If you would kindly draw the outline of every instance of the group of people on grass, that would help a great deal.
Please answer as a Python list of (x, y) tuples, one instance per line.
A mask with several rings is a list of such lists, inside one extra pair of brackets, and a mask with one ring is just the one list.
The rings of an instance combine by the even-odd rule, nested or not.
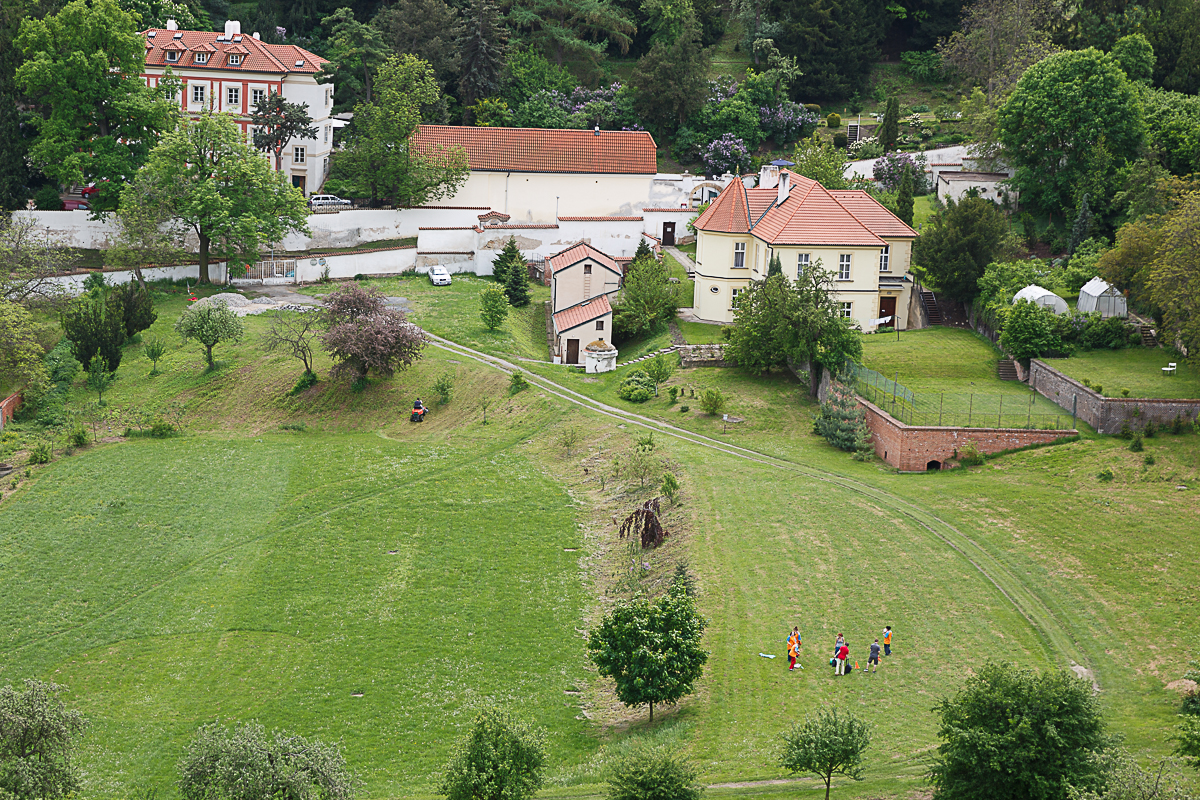
[[(882, 656), (891, 656), (892, 628), (888, 624), (883, 631), (881, 637), (875, 639), (870, 648), (867, 667), (868, 671), (876, 672), (879, 664), (882, 638)], [(834, 675), (846, 675), (852, 670), (849, 661), (849, 647), (842, 633), (838, 633), (830, 663), (834, 670)], [(796, 625), (787, 640), (787, 648), (789, 663), (789, 671), (794, 671), (799, 660), (802, 638)]]

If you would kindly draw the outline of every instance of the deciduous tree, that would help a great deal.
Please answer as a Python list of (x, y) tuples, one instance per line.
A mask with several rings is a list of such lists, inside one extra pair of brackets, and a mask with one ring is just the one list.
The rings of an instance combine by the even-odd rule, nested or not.
[(179, 791), (184, 800), (258, 800), (269, 797), (297, 800), (353, 800), (356, 781), (338, 746), (277, 730), (270, 734), (258, 723), (246, 722), (231, 730), (218, 722), (202, 726), (186, 747), (179, 765)]
[(207, 366), (209, 370), (214, 369), (213, 348), (220, 343), (239, 341), (244, 332), (243, 322), (231, 309), (222, 304), (207, 303), (198, 307), (192, 306), (183, 311), (176, 323), (175, 328), (182, 336), (185, 341), (195, 339), (204, 346)]
[(1177, 332), (1189, 353), (1200, 352), (1200, 271), (1196, 268), (1200, 260), (1200, 191), (1193, 191), (1185, 196), (1179, 206), (1162, 221), (1161, 241), (1151, 268), (1148, 286), (1152, 302), (1162, 310), (1164, 323), (1168, 330)]
[(934, 786), (934, 800), (989, 800), (1057, 798), (1066, 795), (1068, 785), (1084, 791), (1098, 788), (1102, 771), (1095, 757), (1109, 745), (1098, 701), (1090, 683), (1057, 668), (1042, 674), (1010, 664), (989, 661), (970, 677), (958, 693), (939, 702), (935, 709), (939, 719), (939, 745), (929, 774)]
[(614, 328), (616, 334), (628, 338), (659, 329), (675, 314), (677, 293), (668, 281), (669, 276), (663, 262), (655, 256), (643, 241), (628, 268), (614, 314)]
[(65, 686), (26, 678), (23, 691), (8, 685), (0, 689), (0, 793), (18, 800), (59, 800), (76, 794), (81, 787), (71, 756), (77, 739), (86, 729), (88, 722), (79, 712), (68, 708), (59, 695), (67, 690)]
[(485, 286), (480, 295), (480, 316), (486, 327), (490, 330), (498, 329), (507, 317), (510, 307), (503, 289), (498, 286)]
[(665, 354), (660, 353), (645, 363), (645, 370), (647, 375), (654, 384), (654, 391), (656, 398), (658, 395), (658, 386), (669, 380), (674, 371), (674, 365)]
[(601, 675), (614, 679), (617, 696), (627, 707), (648, 704), (652, 722), (654, 703), (673, 704), (690, 692), (701, 673), (709, 655), (700, 643), (706, 623), (680, 581), (674, 579), (666, 594), (652, 602), (643, 598), (618, 603), (611, 612), (605, 615), (599, 627), (589, 634), (587, 645), (589, 652)]
[(1061, 343), (1054, 334), (1052, 322), (1052, 311), (1022, 298), (1014, 306), (1006, 318), (1000, 340), (1000, 345), (1012, 358), (1025, 361), (1031, 358), (1041, 357), (1050, 351), (1061, 348)]
[(988, 98), (995, 104), (1008, 94), (1029, 66), (1057, 51), (1050, 38), (1049, 28), (1060, 12), (1051, 0), (977, 0), (963, 10), (960, 28), (938, 44), (938, 48), (948, 69), (966, 85), (981, 87)]
[(336, 363), (331, 375), (351, 375), (357, 383), (364, 381), (372, 370), (385, 377), (407, 368), (421, 357), (426, 341), (423, 331), (407, 321), (404, 312), (385, 307), (382, 293), (375, 286), (366, 291), (355, 282), (333, 292), (326, 300), (327, 329), (321, 336), (321, 342)]
[(43, 358), (46, 354), (36, 338), (36, 323), (28, 311), (20, 305), (0, 299), (0, 384), (11, 385), (21, 388), (28, 386), (37, 388), (46, 386), (48, 378)]
[(47, 300), (63, 296), (62, 286), (53, 279), (59, 272), (66, 269), (72, 258), (71, 252), (40, 229), (35, 218), (0, 214), (0, 265), (0, 300), (23, 303), (39, 300)]
[(461, 55), (455, 44), (462, 31), (463, 20), (458, 9), (442, 0), (399, 0), (379, 10), (371, 24), (381, 32), (384, 42), (397, 54), (411, 54), (429, 63), (441, 84), (445, 86), (453, 76), (460, 73)]
[(781, 765), (791, 773), (812, 773), (817, 775), (826, 786), (826, 800), (830, 797), (831, 782), (834, 776), (844, 776), (856, 781), (863, 779), (863, 754), (870, 743), (871, 731), (869, 724), (850, 713), (839, 713), (836, 707), (823, 707), (814, 715), (805, 718), (805, 722), (796, 724), (783, 736), (783, 746), (780, 758)]
[(246, 144), (243, 135), (230, 116), (205, 112), (197, 120), (184, 122), (155, 147), (137, 179), (145, 190), (122, 194), (122, 203), (160, 202), (170, 217), (191, 228), (199, 236), (200, 282), (209, 282), (209, 262), (212, 254), (228, 259), (240, 256), (254, 259), (261, 245), (279, 242), (289, 232), (308, 232), (306, 207), (301, 192), (287, 184), (282, 174), (271, 170), (270, 166)]
[(619, 756), (611, 771), (607, 784), (607, 800), (700, 800), (703, 790), (697, 769), (685, 756), (667, 746), (657, 746), (641, 743)]
[(148, 87), (142, 77), (146, 44), (132, 15), (120, 8), (114, 0), (73, 0), (55, 15), (23, 21), (16, 45), (27, 58), (16, 72), (16, 83), (46, 111), (34, 119), (39, 134), (28, 155), (41, 171), (61, 184), (83, 184), (90, 180), (102, 181), (94, 201), (96, 210), (115, 210), (120, 184), (134, 176), (160, 135), (175, 125), (178, 107), (166, 97), (179, 82), (170, 80), (158, 87)]
[(924, 227), (913, 248), (913, 261), (919, 271), (919, 276), (934, 284), (938, 292), (950, 300), (969, 302), (978, 292), (977, 284), (988, 264), (1005, 255), (1008, 226), (1003, 214), (991, 201), (977, 197), (966, 197), (959, 201), (947, 200), (946, 206), (935, 214)]
[(264, 348), (270, 352), (281, 351), (303, 362), (305, 376), (311, 375), (315, 377), (314, 364), (314, 345), (325, 324), (325, 314), (319, 310), (309, 310), (302, 313), (287, 311), (278, 311), (272, 315), (270, 325), (263, 339)]
[(274, 153), (276, 170), (282, 170), (283, 151), (291, 139), (305, 140), (310, 139), (315, 140), (317, 136), (317, 128), (312, 125), (312, 119), (308, 113), (308, 105), (304, 103), (288, 103), (279, 92), (272, 91), (256, 104), (251, 114), (251, 125), (253, 129), (253, 143), (255, 148), (263, 152)]
[(547, 758), (545, 732), (497, 708), (482, 709), (475, 717), (470, 730), (456, 745), (454, 753), (444, 772), (439, 792), (451, 800), (526, 800), (534, 795), (543, 784), (543, 771)]
[(831, 142), (821, 139), (815, 132), (811, 138), (798, 140), (793, 155), (794, 165), (788, 170), (816, 181), (829, 190), (849, 189), (849, 184), (845, 176), (845, 170), (847, 163), (845, 150), (837, 147)]

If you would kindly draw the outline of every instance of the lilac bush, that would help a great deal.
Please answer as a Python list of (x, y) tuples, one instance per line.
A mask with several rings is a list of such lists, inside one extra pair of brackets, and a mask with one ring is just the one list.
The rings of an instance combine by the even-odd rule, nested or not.
[(739, 174), (743, 168), (749, 165), (749, 153), (744, 141), (732, 134), (725, 134), (704, 148), (701, 153), (701, 158), (705, 166), (706, 174), (718, 176), (728, 172), (734, 174)]
[(719, 103), (731, 98), (737, 93), (739, 85), (731, 76), (725, 75), (721, 75), (717, 79), (709, 81), (709, 92), (708, 103)]
[(913, 170), (914, 176), (918, 174), (916, 165), (911, 157), (907, 153), (891, 152), (876, 160), (874, 167), (873, 176), (885, 191), (896, 191), (899, 187), (901, 181), (906, 170)]
[(786, 100), (774, 107), (759, 107), (759, 114), (762, 128), (780, 145), (794, 142), (812, 133), (818, 126), (819, 116), (794, 102)]

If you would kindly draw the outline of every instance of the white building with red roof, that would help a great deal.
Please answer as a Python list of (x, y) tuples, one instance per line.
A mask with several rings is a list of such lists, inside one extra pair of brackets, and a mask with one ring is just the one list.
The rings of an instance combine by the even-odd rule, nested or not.
[[(834, 273), (837, 301), (844, 317), (854, 320), (864, 331), (883, 325), (906, 325), (912, 286), (909, 270), (912, 243), (918, 234), (864, 191), (829, 191), (814, 181), (775, 165), (764, 165), (756, 188), (748, 188), (740, 181), (731, 182), (696, 221), (697, 243), (695, 286), (695, 313), (700, 319), (732, 323), (737, 296), (754, 280), (765, 280), (773, 256), (779, 256), (785, 276), (795, 278), (799, 272), (819, 262), (824, 270)], [(877, 325), (876, 320), (889, 317), (893, 319)]]
[(257, 101), (273, 92), (280, 93), (288, 102), (305, 104), (317, 130), (317, 139), (290, 140), (283, 154), (283, 170), (295, 185), (308, 195), (318, 190), (328, 173), (335, 124), (330, 115), (333, 99), (333, 86), (318, 84), (315, 77), (327, 60), (297, 46), (262, 43), (257, 33), (242, 34), (237, 20), (227, 21), (223, 32), (179, 30), (173, 20), (168, 20), (166, 28), (144, 30), (146, 53), (144, 78), (150, 86), (156, 85), (168, 71), (184, 83), (179, 102), (183, 112), (196, 118), (203, 110), (232, 114), (250, 141), (250, 115)]
[(546, 270), (551, 286), (551, 306), (554, 337), (553, 354), (556, 363), (581, 364), (581, 350), (594, 341), (610, 341), (613, 321), (613, 309), (609, 298), (619, 290), (623, 274), (622, 268), (615, 259), (585, 242), (580, 242), (546, 259)]

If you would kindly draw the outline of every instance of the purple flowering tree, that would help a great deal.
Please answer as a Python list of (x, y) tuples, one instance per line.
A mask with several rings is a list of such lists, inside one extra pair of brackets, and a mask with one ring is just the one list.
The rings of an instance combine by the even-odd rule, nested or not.
[(701, 153), (701, 158), (705, 166), (706, 174), (718, 176), (728, 172), (736, 175), (740, 173), (742, 169), (748, 166), (750, 161), (748, 149), (742, 139), (730, 134), (724, 134), (704, 148)]
[(794, 102), (786, 100), (774, 107), (760, 107), (759, 112), (762, 128), (780, 145), (797, 141), (810, 135), (818, 126), (819, 116)]
[(912, 170), (915, 177), (919, 174), (912, 158), (908, 154), (893, 151), (877, 159), (874, 166), (873, 177), (885, 191), (893, 191), (897, 190), (906, 171)]

